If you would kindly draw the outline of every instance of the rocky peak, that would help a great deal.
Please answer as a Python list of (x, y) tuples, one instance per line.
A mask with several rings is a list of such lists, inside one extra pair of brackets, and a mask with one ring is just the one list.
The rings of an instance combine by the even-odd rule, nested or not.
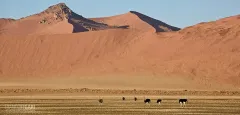
[(66, 5), (65, 3), (58, 3), (60, 4), (53, 5), (49, 7), (44, 11), (43, 12), (43, 13), (52, 14), (54, 15), (54, 18), (59, 19), (63, 19), (61, 20), (65, 19), (69, 19), (69, 18), (72, 14), (73, 13), (71, 9), (67, 6)]

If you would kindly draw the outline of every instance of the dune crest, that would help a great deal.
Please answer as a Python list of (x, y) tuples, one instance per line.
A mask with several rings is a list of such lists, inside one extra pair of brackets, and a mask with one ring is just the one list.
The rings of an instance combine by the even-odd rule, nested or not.
[(131, 11), (127, 13), (114, 16), (107, 17), (95, 18), (89, 18), (92, 20), (99, 22), (105, 23), (111, 25), (129, 25), (129, 27), (135, 29), (145, 31), (152, 30), (150, 31), (161, 32), (165, 32), (176, 31), (180, 30), (180, 28), (174, 27), (167, 24), (163, 22), (150, 17), (135, 11)]

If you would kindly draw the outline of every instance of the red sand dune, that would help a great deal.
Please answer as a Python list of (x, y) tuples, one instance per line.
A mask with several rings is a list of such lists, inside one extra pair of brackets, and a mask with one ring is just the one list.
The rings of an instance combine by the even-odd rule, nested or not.
[(150, 17), (135, 11), (131, 11), (125, 14), (118, 15), (109, 17), (95, 18), (90, 18), (90, 19), (98, 22), (105, 23), (109, 25), (129, 25), (130, 27), (131, 28), (139, 30), (143, 30), (148, 31), (149, 29), (153, 30), (157, 32), (163, 32), (176, 31), (180, 30), (180, 28), (174, 27), (169, 25), (165, 23)]
[[(63, 34), (49, 35), (42, 35), (34, 34), (26, 36), (24, 35), (15, 35), (13, 31), (12, 35), (3, 34), (0, 39), (0, 73), (1, 79), (8, 81), (13, 81), (20, 78), (19, 82), (25, 83), (25, 79), (34, 84), (44, 80), (50, 84), (61, 83), (57, 81), (63, 78), (62, 85), (67, 86), (74, 84), (78, 87), (111, 88), (149, 88), (154, 89), (158, 88), (187, 89), (239, 89), (240, 85), (240, 20), (239, 16), (234, 16), (207, 23), (202, 23), (174, 32), (160, 32), (156, 33), (152, 31), (153, 27), (143, 21), (133, 21), (141, 19), (131, 13), (127, 13), (122, 16), (117, 16), (109, 18), (103, 18), (106, 24), (111, 25), (116, 24), (125, 25), (129, 24), (131, 29), (110, 29), (99, 31), (94, 31), (71, 34), (71, 31), (58, 32)], [(25, 28), (17, 31), (34, 33), (37, 30), (29, 29), (33, 26), (27, 26), (28, 24), (35, 23), (37, 15), (14, 22), (11, 29), (18, 30), (13, 26), (18, 23), (23, 24)], [(42, 32), (51, 33), (56, 28), (65, 27), (69, 30), (75, 27), (66, 22), (62, 21), (50, 26)], [(40, 25), (37, 29), (39, 32), (44, 25)], [(125, 23), (122, 17), (127, 20)]]

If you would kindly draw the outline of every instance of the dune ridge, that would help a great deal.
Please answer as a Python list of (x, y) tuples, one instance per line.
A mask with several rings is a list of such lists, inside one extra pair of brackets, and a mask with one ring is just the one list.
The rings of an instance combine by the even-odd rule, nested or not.
[(154, 32), (164, 32), (177, 31), (181, 29), (167, 24), (161, 21), (155, 19), (143, 14), (136, 11), (130, 11), (127, 13), (114, 16), (107, 17), (93, 18), (89, 18), (92, 20), (99, 22), (105, 23), (111, 25), (129, 25), (129, 29), (130, 28), (136, 29), (142, 31), (146, 31), (150, 30)]

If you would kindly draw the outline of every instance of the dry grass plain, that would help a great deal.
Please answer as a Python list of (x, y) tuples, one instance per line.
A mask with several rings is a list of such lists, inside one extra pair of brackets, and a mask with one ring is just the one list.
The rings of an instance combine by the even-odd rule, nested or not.
[[(1, 115), (26, 115), (24, 114), (33, 115), (65, 115), (69, 114), (74, 115), (82, 115), (86, 114), (91, 115), (95, 114), (100, 115), (100, 114), (119, 115), (131, 115), (135, 114), (140, 115), (153, 115), (151, 114), (161, 115), (186, 114), (193, 115), (191, 114), (204, 115), (236, 115), (240, 114), (240, 96), (188, 96), (189, 101), (185, 107), (180, 107), (178, 100), (180, 96), (146, 96), (151, 99), (151, 103), (148, 105), (143, 102), (143, 96), (137, 96), (139, 100), (135, 101), (133, 100), (134, 96), (127, 96), (125, 101), (122, 100), (122, 96), (102, 96), (104, 101), (101, 106), (98, 101), (99, 96), (1, 96), (0, 101), (0, 111)], [(158, 105), (155, 101), (159, 98), (163, 99), (162, 104)]]

